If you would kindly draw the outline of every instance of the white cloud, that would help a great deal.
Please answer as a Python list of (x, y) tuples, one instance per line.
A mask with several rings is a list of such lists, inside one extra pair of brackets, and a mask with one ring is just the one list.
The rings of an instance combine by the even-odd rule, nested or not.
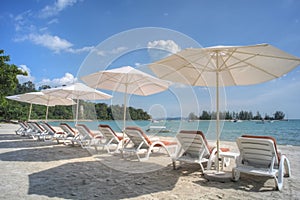
[(35, 34), (29, 34), (28, 37), (28, 39), (34, 43), (48, 48), (52, 50), (57, 53), (58, 53), (62, 50), (64, 50), (68, 49), (73, 46), (73, 44), (64, 39), (61, 38), (57, 36), (53, 36), (48, 34), (41, 34), (43, 35)]
[(78, 49), (72, 48), (73, 46), (74, 45), (70, 42), (66, 40), (59, 37), (60, 36), (55, 36), (48, 34), (37, 34), (31, 33), (31, 34), (23, 36), (22, 38), (16, 38), (15, 41), (18, 42), (28, 40), (34, 43), (34, 44), (42, 46), (47, 48), (55, 52), (55, 53), (59, 53), (62, 51), (68, 52), (71, 53), (77, 53), (88, 52), (95, 48), (93, 46), (83, 47)]
[(24, 31), (31, 31), (36, 28), (35, 27), (35, 26), (31, 24), (30, 19), (33, 15), (32, 11), (31, 10), (27, 10), (27, 11), (21, 13), (15, 16), (11, 14), (10, 16), (11, 18), (14, 22), (15, 29), (17, 32)]
[(24, 72), (27, 72), (27, 76), (19, 75), (17, 75), (17, 77), (19, 81), (21, 84), (29, 81), (34, 82), (35, 78), (31, 75), (31, 71), (30, 68), (29, 68), (25, 65), (20, 65), (19, 68), (20, 69)]
[(47, 22), (48, 25), (55, 24), (57, 24), (59, 22), (57, 18), (53, 19)]
[(93, 50), (94, 48), (94, 46), (86, 46), (88, 47), (83, 47), (78, 49), (70, 48), (66, 49), (67, 52), (74, 53), (78, 53), (89, 52)]
[[(10, 17), (13, 20), (16, 32), (18, 33), (14, 40), (16, 42), (22, 42), (27, 40), (32, 42), (37, 45), (45, 47), (51, 50), (56, 53), (60, 53), (62, 51), (72, 53), (78, 53), (87, 52), (91, 51), (94, 47), (90, 46), (79, 48), (73, 48), (73, 44), (67, 40), (59, 37), (59, 36), (46, 33), (48, 30), (48, 26), (38, 27), (32, 23), (33, 19), (36, 19), (36, 13), (30, 10), (21, 13), (15, 16), (11, 14)], [(79, 0), (56, 0), (54, 4), (49, 6), (49, 5), (42, 9), (39, 16), (48, 17), (56, 15), (61, 11), (75, 4)], [(54, 18), (47, 22), (47, 25), (52, 25), (50, 24), (58, 23), (58, 18)]]
[(161, 59), (172, 54), (179, 52), (182, 49), (172, 40), (156, 40), (154, 41), (150, 41), (147, 46), (148, 48), (148, 52), (150, 56), (153, 60), (156, 60)]
[(54, 16), (58, 14), (63, 10), (68, 7), (73, 5), (78, 1), (76, 0), (58, 0), (52, 5), (48, 5), (41, 10), (39, 15), (41, 18), (45, 18)]
[(55, 87), (65, 85), (69, 85), (77, 81), (77, 78), (75, 77), (70, 73), (65, 73), (65, 75), (61, 78), (57, 78), (50, 80), (52, 79), (44, 79), (35, 85), (39, 86), (37, 87), (44, 85), (48, 85), (52, 87)]
[(121, 47), (123, 46), (119, 47), (118, 47), (114, 49), (110, 50), (100, 50), (94, 49), (95, 52), (96, 50), (97, 55), (102, 56), (115, 55), (123, 52), (127, 50), (129, 48), (125, 47)]
[(176, 53), (180, 51), (182, 49), (172, 40), (157, 40), (148, 42), (148, 48), (153, 49), (157, 49), (164, 50), (171, 53)]

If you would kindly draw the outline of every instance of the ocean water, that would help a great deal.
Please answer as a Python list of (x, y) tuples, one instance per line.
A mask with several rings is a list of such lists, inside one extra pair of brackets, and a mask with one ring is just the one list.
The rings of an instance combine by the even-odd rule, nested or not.
[[(279, 121), (267, 122), (263, 123), (255, 121), (245, 121), (239, 122), (221, 121), (220, 126), (221, 124), (221, 140), (228, 141), (235, 141), (237, 137), (238, 137), (244, 134), (273, 136), (276, 139), (278, 144), (285, 145), (289, 145), (300, 146), (300, 120), (290, 120), (288, 121)], [(151, 126), (164, 126), (171, 132), (166, 132), (160, 133), (156, 131), (145, 132), (150, 135), (165, 136), (174, 136), (181, 130), (200, 130), (205, 134), (207, 139), (212, 140), (216, 139), (216, 121), (192, 121), (192, 122), (181, 120), (166, 120), (164, 121), (153, 122), (149, 121), (127, 121), (125, 126), (137, 126), (145, 131)], [(89, 128), (96, 131), (99, 124), (107, 124), (111, 126), (116, 132), (121, 132), (123, 125), (123, 121), (81, 121), (80, 123), (86, 124)], [(55, 126), (59, 126), (60, 122), (49, 122), (50, 124)], [(66, 122), (74, 128), (74, 122)]]

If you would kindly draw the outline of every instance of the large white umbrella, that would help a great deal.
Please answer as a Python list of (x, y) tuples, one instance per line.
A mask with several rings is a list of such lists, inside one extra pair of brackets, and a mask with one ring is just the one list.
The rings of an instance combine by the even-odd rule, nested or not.
[[(259, 44), (261, 45), (245, 46), (217, 46), (205, 48), (194, 48), (186, 49), (149, 65), (151, 69), (159, 78), (176, 82), (180, 82), (186, 84), (194, 86), (211, 86), (216, 87), (216, 103), (217, 121), (216, 125), (217, 143), (217, 156), (219, 159), (220, 139), (219, 110), (219, 86), (248, 85), (262, 83), (279, 77), (289, 72), (300, 64), (300, 59), (268, 44)], [(217, 169), (219, 172), (219, 162)]]
[(47, 122), (48, 114), (48, 108), (49, 106), (64, 105), (72, 105), (76, 103), (72, 100), (73, 99), (59, 97), (45, 94), (41, 92), (31, 92), (27, 93), (17, 95), (9, 96), (8, 96), (5, 98), (9, 99), (22, 102), (30, 103), (30, 108), (28, 118), (28, 122), (30, 119), (30, 117), (32, 108), (32, 104), (34, 104), (43, 105), (47, 107), (46, 112), (46, 120)]
[(109, 70), (101, 71), (82, 77), (81, 78), (85, 83), (91, 87), (121, 92), (125, 93), (124, 98), (124, 103), (123, 130), (126, 126), (126, 116), (127, 94), (133, 94), (142, 96), (146, 96), (161, 92), (169, 88), (170, 82), (164, 81), (129, 66), (123, 67)]
[(69, 98), (78, 100), (77, 101), (76, 112), (75, 123), (77, 124), (78, 119), (79, 99), (84, 100), (92, 100), (109, 99), (112, 97), (111, 95), (101, 92), (93, 88), (89, 87), (82, 83), (76, 83), (71, 85), (67, 86), (60, 87), (43, 90), (41, 91), (46, 94), (47, 94), (64, 98)]

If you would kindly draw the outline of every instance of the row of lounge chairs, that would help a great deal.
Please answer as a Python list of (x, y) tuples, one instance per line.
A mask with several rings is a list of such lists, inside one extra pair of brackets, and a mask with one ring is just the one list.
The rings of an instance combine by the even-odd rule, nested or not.
[[(20, 128), (16, 132), (17, 134), (26, 135), (35, 139), (45, 141), (49, 139), (55, 139), (58, 143), (62, 142), (66, 144), (70, 143), (73, 145), (77, 144), (84, 148), (89, 148), (94, 147), (97, 152), (101, 148), (109, 153), (121, 152), (122, 156), (129, 154), (135, 154), (139, 161), (148, 160), (151, 153), (164, 149), (167, 154), (172, 158), (173, 168), (176, 169), (176, 162), (198, 163), (203, 171), (210, 169), (215, 164), (216, 156), (216, 148), (211, 147), (208, 143), (204, 134), (200, 131), (190, 131), (182, 130), (176, 136), (177, 142), (164, 141), (157, 138), (149, 138), (139, 127), (127, 127), (125, 130), (125, 136), (117, 133), (108, 125), (99, 124), (98, 128), (99, 132), (91, 131), (85, 124), (76, 124), (76, 130), (65, 123), (61, 123), (60, 127), (62, 131), (58, 131), (52, 127), (48, 123), (26, 122), (20, 122)], [(241, 172), (254, 175), (274, 177), (276, 189), (282, 190), (284, 176), (290, 177), (290, 163), (286, 156), (282, 154), (278, 151), (275, 139), (271, 137), (263, 136), (243, 135), (237, 139), (237, 145), (240, 153), (236, 161), (236, 165), (232, 170), (232, 176), (234, 181), (239, 180)], [(229, 148), (221, 148), (221, 152), (228, 152)], [(146, 154), (142, 158), (141, 154)]]

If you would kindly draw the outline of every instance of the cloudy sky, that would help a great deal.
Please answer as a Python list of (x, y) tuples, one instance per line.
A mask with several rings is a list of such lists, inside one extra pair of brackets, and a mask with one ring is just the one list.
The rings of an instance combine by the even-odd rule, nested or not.
[[(2, 0), (0, 10), (0, 49), (5, 50), (5, 55), (10, 55), (11, 62), (29, 73), (29, 77), (18, 77), (21, 82), (32, 80), (37, 86), (48, 85), (53, 87), (71, 83), (80, 80), (80, 76), (99, 70), (129, 65), (147, 71), (147, 64), (160, 57), (162, 52), (147, 51), (152, 48), (159, 48), (171, 53), (175, 53), (187, 47), (206, 47), (218, 45), (250, 45), (264, 43), (268, 43), (300, 58), (300, 1), (294, 0), (278, 0), (220, 1), (214, 0), (210, 1), (194, 0), (187, 1), (161, 0), (112, 0), (108, 1), (88, 0), (28, 0), (24, 1), (14, 0)], [(259, 111), (271, 115), (277, 110), (284, 111), (289, 118), (300, 118), (300, 80), (299, 67), (281, 78), (258, 85), (238, 87), (227, 87), (222, 90), (222, 101), (223, 109), (234, 111), (246, 110), (255, 112)], [(214, 110), (214, 88), (190, 88), (176, 83), (169, 91), (148, 97), (138, 97), (130, 96), (129, 101), (130, 105), (142, 108), (156, 116), (186, 116), (191, 112), (199, 113), (203, 110)], [(104, 91), (114, 95), (113, 100), (105, 102), (116, 104), (122, 104), (122, 94)]]

